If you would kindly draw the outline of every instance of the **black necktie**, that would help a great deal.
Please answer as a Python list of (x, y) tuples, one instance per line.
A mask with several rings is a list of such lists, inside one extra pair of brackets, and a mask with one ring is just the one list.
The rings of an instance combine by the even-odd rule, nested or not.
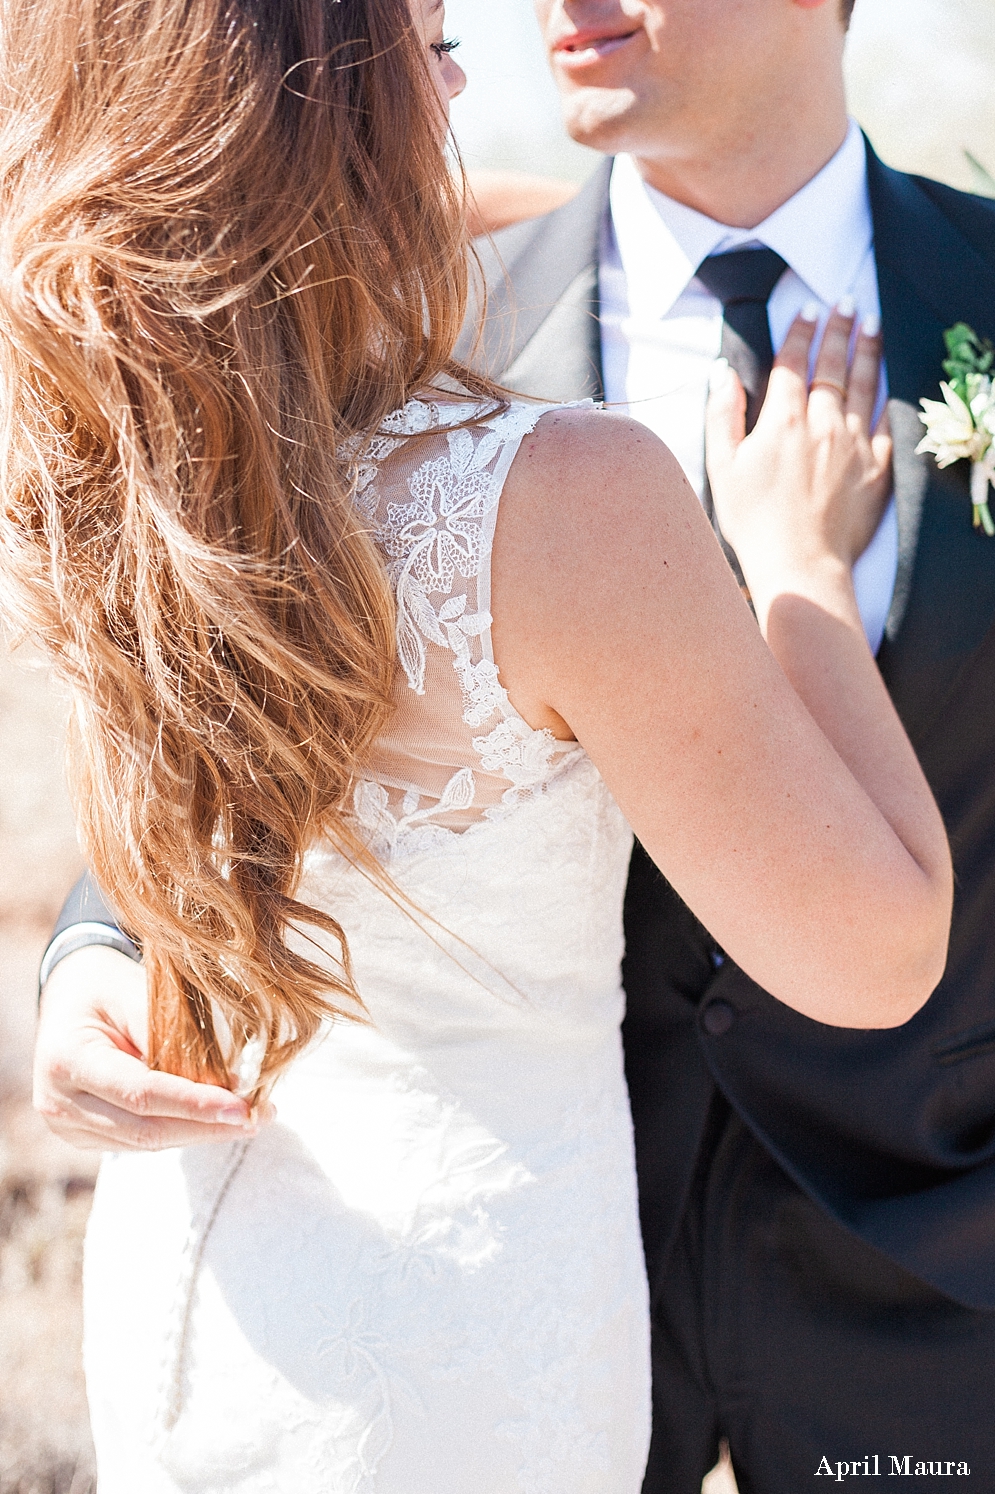
[(747, 431), (752, 430), (762, 405), (774, 359), (767, 306), (771, 294), (788, 265), (774, 250), (763, 248), (740, 250), (706, 258), (696, 272), (697, 278), (723, 305), (721, 356), (727, 359), (742, 381), (747, 392)]
[[(723, 305), (721, 356), (727, 359), (744, 384), (747, 394), (747, 433), (753, 429), (762, 406), (774, 358), (768, 315), (768, 301), (776, 285), (787, 268), (786, 262), (773, 250), (761, 248), (739, 250), (706, 258), (696, 272), (697, 278)], [(710, 489), (706, 475), (703, 499), (706, 510), (721, 538), (715, 519)], [(744, 580), (733, 551), (723, 540), (723, 548), (741, 584)]]

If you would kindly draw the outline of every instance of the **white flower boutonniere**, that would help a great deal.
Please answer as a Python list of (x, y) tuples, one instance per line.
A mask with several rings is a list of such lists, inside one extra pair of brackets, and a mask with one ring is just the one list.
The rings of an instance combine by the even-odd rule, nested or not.
[(939, 467), (944, 468), (962, 459), (972, 461), (971, 494), (975, 527), (982, 527), (987, 536), (995, 538), (995, 526), (988, 505), (989, 486), (995, 484), (995, 349), (987, 340), (982, 341), (968, 324), (958, 323), (944, 334), (949, 357), (943, 365), (950, 382), (941, 382), (943, 402), (923, 398), (921, 420), (928, 432), (917, 448), (917, 453), (934, 453)]

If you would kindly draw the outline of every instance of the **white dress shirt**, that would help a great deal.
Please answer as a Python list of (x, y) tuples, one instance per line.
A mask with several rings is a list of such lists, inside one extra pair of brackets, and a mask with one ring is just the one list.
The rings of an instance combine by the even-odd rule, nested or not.
[[(661, 194), (643, 181), (631, 156), (616, 157), (610, 185), (610, 211), (603, 230), (600, 265), (601, 333), (606, 401), (645, 423), (671, 448), (699, 496), (704, 487), (704, 415), (710, 371), (721, 349), (722, 305), (695, 277), (696, 267), (710, 255), (749, 246), (773, 248), (790, 266), (771, 295), (769, 310), (773, 347), (779, 349), (794, 318), (808, 301), (819, 302), (823, 321), (844, 296), (853, 297), (861, 320), (880, 313), (863, 137), (853, 122), (842, 148), (810, 182), (753, 230), (730, 228)], [(875, 653), (880, 645), (896, 579), (898, 547), (897, 521), (892, 500), (870, 546), (854, 568), (855, 589), (867, 637)]]

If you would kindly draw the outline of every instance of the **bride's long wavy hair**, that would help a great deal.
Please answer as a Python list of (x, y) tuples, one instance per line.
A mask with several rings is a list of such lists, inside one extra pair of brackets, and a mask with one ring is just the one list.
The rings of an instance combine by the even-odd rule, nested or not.
[[(322, 833), (362, 860), (347, 811), (365, 752), (388, 719), (395, 673), (394, 605), (381, 560), (354, 516), (349, 445), (442, 371), (470, 378), (450, 360), (467, 301), (463, 198), (442, 151), (439, 103), (406, 0), (0, 0), (0, 580), (9, 616), (44, 643), (73, 689), (72, 780), (87, 859), (130, 933), (143, 943), (150, 982), (150, 1063), (191, 1077), (229, 1084), (231, 1054), (250, 1038), (265, 1042), (264, 1084), (311, 1039), (326, 1016), (360, 1012), (342, 931), (334, 919), (296, 901), (306, 846)], [(342, 949), (335, 973), (305, 955), (287, 931), (301, 924), (329, 933)]]

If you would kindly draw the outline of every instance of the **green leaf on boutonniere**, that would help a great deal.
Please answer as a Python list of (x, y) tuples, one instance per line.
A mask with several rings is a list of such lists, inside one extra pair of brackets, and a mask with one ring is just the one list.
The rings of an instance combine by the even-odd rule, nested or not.
[(985, 376), (990, 373), (995, 362), (995, 348), (990, 341), (980, 339), (971, 327), (964, 323), (957, 323), (943, 334), (949, 356), (942, 365), (960, 399), (969, 400), (968, 380), (972, 374)]

